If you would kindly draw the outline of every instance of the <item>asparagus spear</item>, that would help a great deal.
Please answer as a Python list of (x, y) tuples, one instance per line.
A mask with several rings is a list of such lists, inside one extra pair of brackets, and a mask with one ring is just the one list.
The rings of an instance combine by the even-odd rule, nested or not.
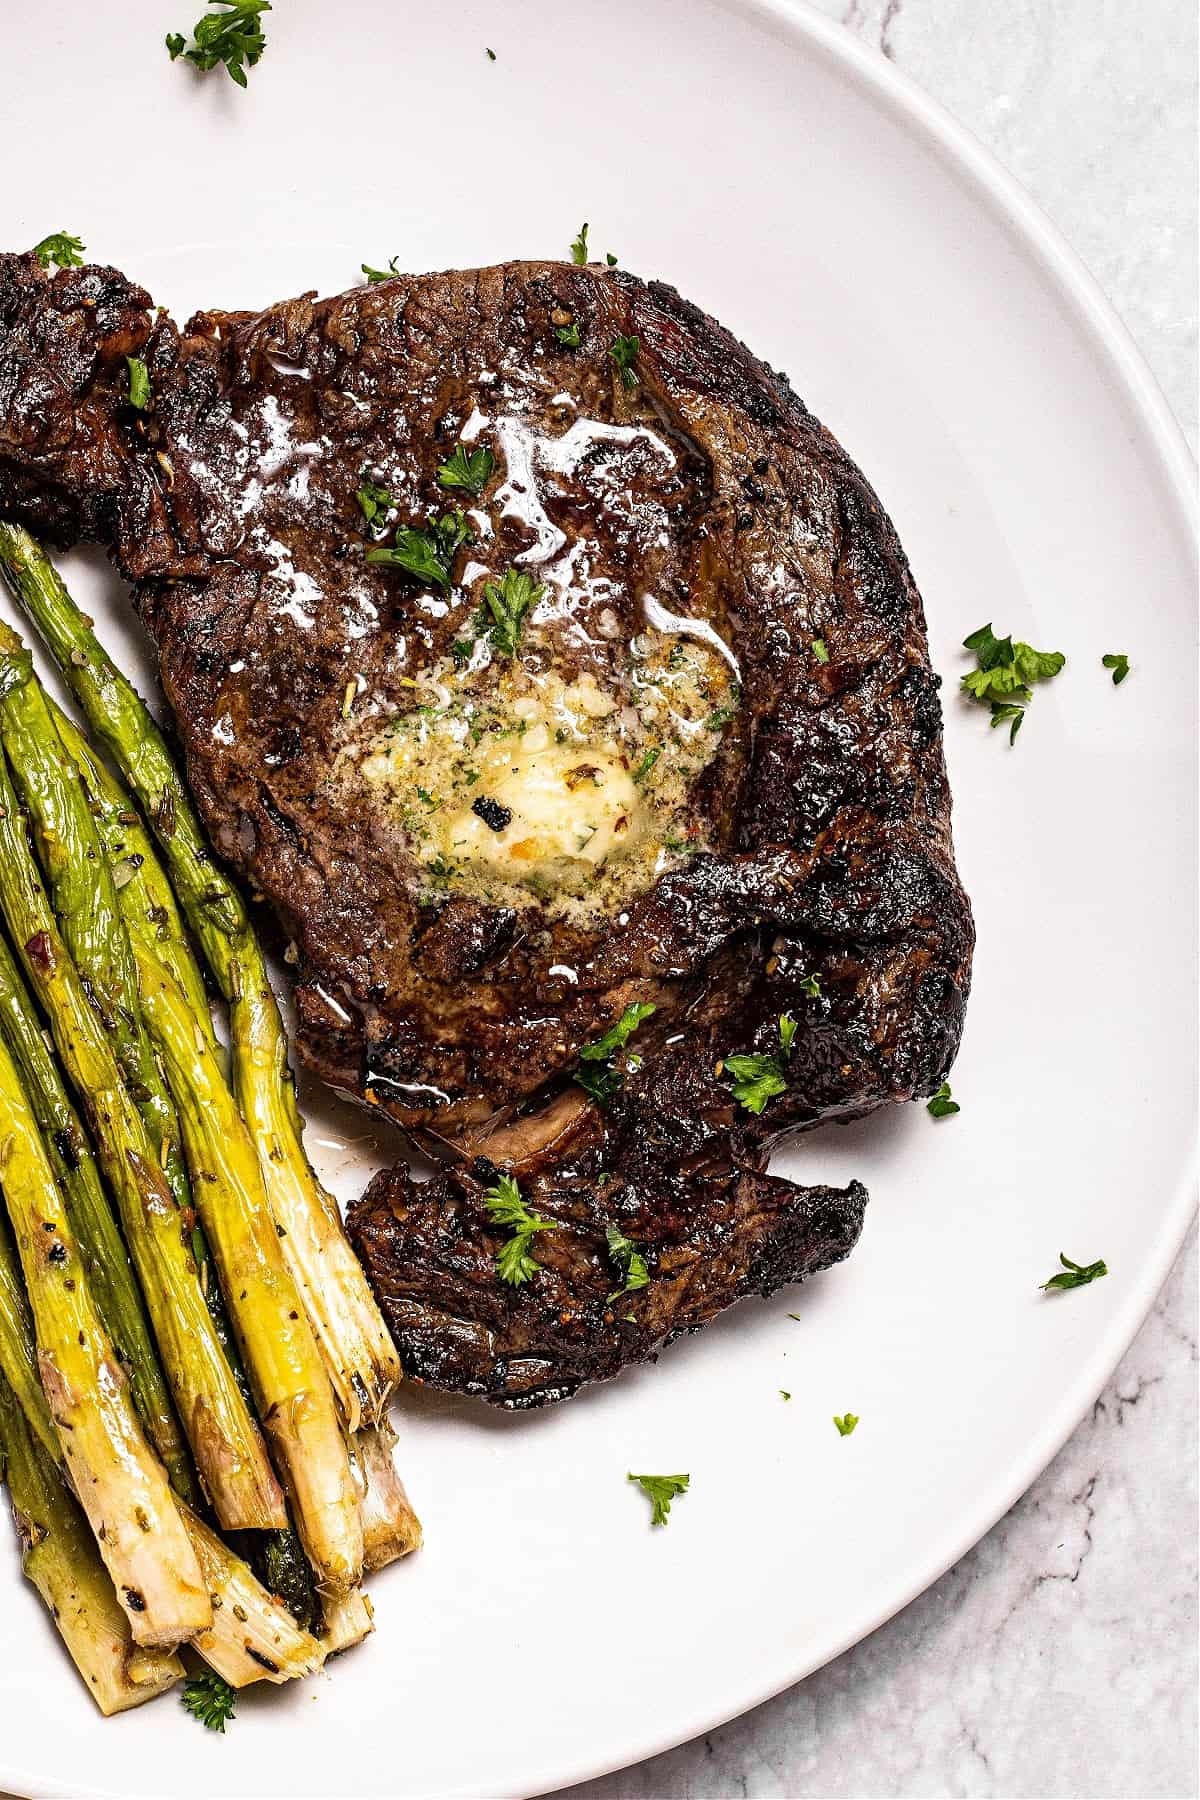
[(41, 1380), (70, 1477), (99, 1545), (136, 1643), (171, 1647), (210, 1625), (213, 1613), (198, 1565), (164, 1471), (143, 1435), (125, 1378), (95, 1302), (74, 1234), (11, 1057), (0, 1045), (0, 1177), (32, 1312)]
[[(181, 1506), (183, 1521), (200, 1564), (209, 1593), (213, 1616), (211, 1626), (193, 1639), (193, 1646), (223, 1678), (238, 1687), (263, 1679), (278, 1682), (311, 1672), (324, 1659), (325, 1647), (297, 1624), (280, 1601), (257, 1580), (246, 1563), (216, 1537), (189, 1507)], [(0, 1390), (7, 1382), (24, 1415), (25, 1429), (38, 1439), (52, 1471), (60, 1469), (61, 1449), (39, 1381), (30, 1323), (6, 1234), (0, 1236)], [(98, 1581), (107, 1597), (107, 1606), (127, 1631), (109, 1579), (100, 1565), (94, 1580), (87, 1583), (89, 1595)], [(84, 1546), (72, 1557), (84, 1569), (98, 1561), (95, 1547), (84, 1531)]]
[(131, 1384), (134, 1400), (149, 1438), (164, 1463), (176, 1492), (193, 1503), (200, 1497), (186, 1444), (182, 1437), (144, 1313), (137, 1283), (116, 1223), (101, 1184), (92, 1150), (70, 1101), (20, 973), (0, 931), (0, 1032), (16, 1065), (66, 1203), (69, 1218), (79, 1240), (97, 1302)]
[(258, 1406), (288, 1486), (301, 1539), (323, 1589), (335, 1595), (349, 1591), (361, 1574), (363, 1546), (357, 1494), (330, 1387), (295, 1284), (282, 1256), (279, 1235), (267, 1203), (259, 1163), (248, 1131), (204, 1035), (197, 1029), (185, 994), (156, 955), (152, 934), (135, 930), (132, 941), (142, 1005), (179, 1111), (198, 1207), (214, 1253)]
[(24, 835), (6, 762), (0, 753), (0, 903), (13, 941), (21, 946), (26, 975), (46, 1014), (61, 1062), (85, 1108), (108, 1184), (117, 1198), (123, 1225), (179, 1411), (203, 1480), (222, 1524), (270, 1529), (286, 1525), (286, 1510), (257, 1426), (217, 1338), (184, 1226), (142, 1121), (125, 1088), (102, 1025), (61, 940)]
[(23, 1572), (40, 1594), (78, 1670), (101, 1712), (108, 1716), (154, 1698), (183, 1676), (183, 1666), (173, 1651), (136, 1648), (109, 1577), (79, 1507), (67, 1489), (55, 1461), (36, 1436), (4, 1376), (0, 1374), (0, 1471), (6, 1481), (21, 1548)]
[(29, 1314), (16, 1255), (4, 1220), (0, 1218), (0, 1374), (25, 1414), (28, 1424), (49, 1456), (57, 1462), (60, 1455), (57, 1435), (47, 1407), (38, 1374), (32, 1322)]
[(420, 1547), (422, 1540), (421, 1524), (411, 1506), (394, 1462), (396, 1434), (385, 1417), (377, 1425), (361, 1429), (351, 1440), (352, 1458), (361, 1488), (360, 1510), (364, 1537), (364, 1569), (374, 1572)]
[(302, 1296), (348, 1430), (380, 1416), (400, 1372), (394, 1345), (343, 1229), (335, 1202), (320, 1184), (304, 1153), (284, 1031), (257, 940), (240, 895), (213, 861), (200, 823), (164, 740), (140, 696), (111, 661), (39, 546), (22, 528), (0, 522), (0, 571), (48, 646), (96, 736), (121, 771), (157, 837), (183, 910), (230, 1010), (234, 1088), (257, 1150), (272, 1210), (284, 1233), (284, 1252)]

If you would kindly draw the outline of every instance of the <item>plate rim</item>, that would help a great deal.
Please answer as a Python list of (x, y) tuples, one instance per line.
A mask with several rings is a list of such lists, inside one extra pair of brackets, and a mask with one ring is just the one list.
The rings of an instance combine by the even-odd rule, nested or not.
[[(803, 0), (715, 0), (721, 11), (767, 27), (802, 53), (817, 53), (962, 178), (975, 197), (1037, 267), (1103, 366), (1115, 377), (1124, 405), (1141, 430), (1160, 477), (1158, 487), (1170, 500), (1182, 538), (1197, 544), (1196, 464), (1182, 431), (1141, 349), (1079, 254), (1027, 190), (980, 139), (893, 61)], [(526, 1800), (635, 1766), (729, 1723), (803, 1681), (888, 1622), (936, 1582), (985, 1536), (1048, 1466), (1086, 1415), (1147, 1318), (1179, 1254), (1196, 1210), (1199, 1120), (1181, 1162), (1180, 1178), (1141, 1269), (1121, 1308), (1097, 1340), (1081, 1371), (1031, 1440), (1029, 1449), (1004, 1482), (987, 1487), (949, 1547), (915, 1556), (890, 1585), (886, 1599), (865, 1605), (826, 1648), (744, 1683), (733, 1698), (627, 1741), (619, 1753), (584, 1751), (568, 1762), (560, 1756), (532, 1771), (519, 1788), (462, 1782), (442, 1790), (438, 1800)], [(71, 1784), (9, 1763), (0, 1755), (0, 1783), (16, 1792), (69, 1799), (80, 1791)], [(93, 1789), (94, 1800), (116, 1800)]]

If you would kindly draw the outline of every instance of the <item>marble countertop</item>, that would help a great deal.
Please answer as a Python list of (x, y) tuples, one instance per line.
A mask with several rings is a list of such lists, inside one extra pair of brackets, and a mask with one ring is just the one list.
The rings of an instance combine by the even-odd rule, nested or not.
[[(1140, 1333), (1089, 1417), (1016, 1506), (960, 1563), (894, 1620), (803, 1683), (726, 1727), (638, 1767), (570, 1789), (570, 1800), (800, 1800), (804, 1797), (1085, 1796), (1182, 1800), (1197, 1793), (1197, 1247), (1195, 1231)], [(1031, 192), (1087, 262), (1139, 343), (1192, 445), (1197, 446), (1195, 0), (999, 0), (816, 0), (821, 9), (903, 68), (980, 137)]]

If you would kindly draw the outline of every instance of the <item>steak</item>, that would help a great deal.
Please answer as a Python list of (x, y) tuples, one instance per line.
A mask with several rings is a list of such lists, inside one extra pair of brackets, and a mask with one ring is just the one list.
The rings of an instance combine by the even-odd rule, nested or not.
[[(953, 857), (940, 710), (920, 599), (892, 525), (859, 470), (779, 376), (675, 290), (615, 269), (544, 262), (385, 280), (327, 300), (305, 295), (258, 312), (201, 312), (182, 330), (114, 269), (44, 271), (31, 256), (0, 257), (0, 509), (61, 544), (89, 538), (107, 545), (153, 638), (196, 797), (219, 851), (267, 898), (290, 946), (302, 1060), (326, 1080), (391, 1118), (445, 1166), (425, 1184), (398, 1170), (376, 1177), (350, 1224), (411, 1375), (515, 1405), (557, 1397), (644, 1355), (748, 1292), (767, 1292), (845, 1255), (859, 1233), (865, 1194), (794, 1186), (765, 1173), (770, 1148), (784, 1134), (933, 1092), (957, 1053), (974, 933)], [(516, 1286), (497, 1282), (495, 1192), (507, 1174), (550, 1229), (529, 1238), (536, 1272)], [(142, 410), (129, 401), (128, 356), (146, 363), (152, 398)]]

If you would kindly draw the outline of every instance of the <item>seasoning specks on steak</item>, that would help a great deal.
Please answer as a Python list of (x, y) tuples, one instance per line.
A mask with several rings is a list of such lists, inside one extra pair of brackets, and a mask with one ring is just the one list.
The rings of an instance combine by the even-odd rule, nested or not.
[[(301, 1055), (328, 1080), (385, 1111), (450, 1164), (431, 1184), (380, 1176), (354, 1212), (351, 1225), (411, 1373), (513, 1403), (553, 1396), (619, 1367), (749, 1291), (765, 1291), (847, 1253), (865, 1196), (798, 1189), (763, 1174), (770, 1143), (786, 1132), (934, 1091), (954, 1059), (969, 981), (972, 920), (954, 868), (938, 699), (919, 597), (891, 525), (854, 464), (773, 372), (671, 289), (608, 269), (541, 263), (391, 280), (321, 302), (309, 296), (256, 313), (200, 313), (182, 333), (114, 270), (41, 271), (32, 258), (0, 258), (0, 507), (65, 543), (84, 535), (108, 544), (154, 637), (197, 798), (220, 848), (268, 898), (297, 949)], [(543, 1273), (517, 1290), (495, 1282), (496, 1230), (481, 1199), (499, 1168), (517, 1173), (537, 1210), (568, 1227), (536, 1240)], [(651, 1005), (604, 1112), (572, 1084), (580, 1055), (637, 1000)], [(779, 1055), (782, 1013), (798, 1021), (782, 1092), (757, 1116), (736, 1105), (722, 1063), (731, 1054)], [(457, 547), (443, 579), (368, 560), (366, 553), (441, 518)], [(645, 1251), (650, 1284), (611, 1305), (610, 1225)], [(442, 487), (437, 472), (459, 444), (491, 452), (492, 469), (478, 497)], [(144, 418), (127, 405), (126, 354), (148, 363), (154, 403)], [(617, 337), (638, 339), (632, 387), (610, 354)], [(355, 495), (385, 489), (369, 523)]]

